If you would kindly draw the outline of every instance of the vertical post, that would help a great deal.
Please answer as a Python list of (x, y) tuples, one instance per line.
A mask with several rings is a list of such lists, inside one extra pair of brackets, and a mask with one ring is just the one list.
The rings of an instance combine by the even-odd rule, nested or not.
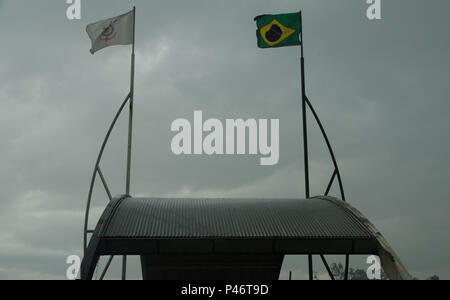
[(123, 256), (122, 265), (122, 280), (126, 280), (127, 260), (127, 256), (125, 255)]
[[(136, 8), (134, 5), (133, 10), (133, 42), (132, 46), (131, 67), (130, 94), (129, 119), (128, 141), (127, 162), (126, 187), (126, 194), (130, 196), (130, 182), (131, 160), (132, 139), (133, 119), (134, 92), (134, 86), (135, 64), (135, 34), (136, 12)], [(127, 258), (125, 254), (122, 259), (123, 259), (122, 264), (122, 280), (126, 280), (126, 274)]]
[(302, 15), (302, 11), (299, 12), (300, 24), (301, 56), (301, 82), (302, 104), (303, 126), (303, 133), (304, 155), (305, 181), (305, 192), (306, 198), (310, 198), (309, 181), (309, 169), (308, 148), (307, 129), (306, 106), (306, 101), (305, 80), (305, 76), (304, 53), (304, 47), (303, 32)]
[(308, 256), (309, 275), (309, 280), (313, 281), (312, 280), (314, 279), (313, 270), (313, 265), (312, 256), (310, 253)]
[(349, 276), (349, 254), (346, 254), (345, 265), (345, 269), (344, 280), (347, 281)]
[(133, 115), (134, 93), (134, 85), (135, 63), (135, 25), (136, 13), (136, 9), (134, 6), (133, 11), (133, 42), (132, 46), (131, 69), (130, 92), (129, 122), (128, 140), (127, 163), (126, 188), (126, 194), (130, 196), (130, 182), (131, 160), (132, 137), (133, 119)]

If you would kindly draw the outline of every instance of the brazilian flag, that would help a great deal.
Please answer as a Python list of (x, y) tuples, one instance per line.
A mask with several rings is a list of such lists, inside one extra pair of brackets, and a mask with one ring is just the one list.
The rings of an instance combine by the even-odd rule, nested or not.
[(257, 31), (258, 47), (263, 48), (282, 47), (299, 45), (301, 44), (299, 36), (301, 31), (301, 17), (300, 13), (288, 13), (290, 14), (262, 15), (258, 16), (254, 19), (257, 24)]

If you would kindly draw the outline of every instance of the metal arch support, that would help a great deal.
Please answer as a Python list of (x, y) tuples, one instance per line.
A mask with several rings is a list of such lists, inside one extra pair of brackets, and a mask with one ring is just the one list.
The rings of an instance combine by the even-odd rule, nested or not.
[(91, 180), (90, 188), (89, 190), (86, 210), (85, 215), (84, 233), (83, 242), (84, 255), (86, 254), (87, 242), (88, 226), (88, 222), (91, 202), (94, 185), (97, 174), (98, 174), (99, 166), (101, 160), (106, 146), (112, 131), (120, 115), (128, 101), (130, 99), (131, 93), (129, 93), (123, 102), (115, 116), (112, 122), (106, 135), (101, 148), (95, 165), (93, 174)]
[(109, 189), (103, 174), (101, 171), (100, 166), (98, 169), (98, 173), (100, 177), (106, 192), (110, 201), (112, 200), (112, 196)]
[(327, 193), (328, 193), (330, 189), (335, 177), (337, 177), (339, 185), (342, 200), (345, 202), (346, 201), (342, 182), (341, 176), (337, 162), (336, 158), (335, 157), (333, 149), (327, 135), (321, 122), (317, 114), (308, 98), (309, 97), (305, 97), (306, 102), (308, 106), (313, 114), (316, 121), (321, 131), (327, 145), (330, 154), (332, 159), (335, 170), (331, 179), (329, 185), (327, 189)]
[[(309, 281), (310, 280), (314, 280), (313, 265), (313, 257), (310, 253), (308, 256)], [(335, 279), (334, 275), (333, 275), (331, 270), (323, 254), (321, 254), (320, 257), (324, 265), (331, 280), (334, 281)]]
[(328, 196), (331, 188), (333, 184), (337, 173), (336, 169), (335, 169), (328, 185), (324, 195), (327, 196)]
[[(314, 280), (313, 265), (313, 258), (312, 254), (308, 254), (308, 268), (309, 280)], [(331, 270), (323, 254), (321, 254), (320, 257), (324, 265), (331, 280), (334, 281), (335, 279), (334, 275), (333, 275)], [(291, 276), (290, 279), (288, 280), (291, 280)]]
[(112, 254), (109, 258), (109, 259), (103, 271), (99, 280), (102, 281), (103, 281), (104, 278), (113, 260), (114, 256)]
[(334, 281), (335, 279), (335, 278), (325, 258), (323, 254), (321, 254), (320, 257), (326, 269), (331, 280)]
[(101, 253), (99, 253), (100, 237), (102, 233), (107, 225), (107, 221), (116, 210), (120, 203), (130, 196), (124, 195), (119, 195), (114, 198), (107, 206), (100, 218), (98, 222), (95, 230), (93, 234), (89, 243), (89, 247), (85, 251), (83, 259), (81, 263), (80, 274), (81, 280), (92, 280), (93, 275), (100, 259)]

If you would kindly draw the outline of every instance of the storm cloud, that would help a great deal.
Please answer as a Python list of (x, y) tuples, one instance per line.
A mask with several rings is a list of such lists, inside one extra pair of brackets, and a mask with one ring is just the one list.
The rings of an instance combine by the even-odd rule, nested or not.
[[(382, 1), (382, 20), (370, 21), (366, 18), (367, 1), (260, 0), (234, 1), (142, 1), (82, 1), (82, 19), (70, 21), (66, 18), (67, 4), (63, 1), (0, 1), (0, 105), (0, 279), (65, 279), (66, 257), (73, 254), (82, 255), (82, 231), (88, 186), (100, 144), (113, 117), (129, 90), (130, 72), (130, 46), (122, 46), (105, 49), (92, 56), (85, 28), (88, 23), (121, 14), (137, 5), (135, 113), (131, 194), (147, 196), (272, 197), (304, 197), (300, 107), (299, 47), (263, 50), (257, 48), (253, 18), (258, 14), (303, 11), (307, 94), (323, 121), (338, 158), (348, 202), (366, 214), (390, 242), (412, 275), (422, 278), (435, 274), (450, 279), (450, 184), (449, 152), (450, 75), (449, 1)], [(175, 156), (170, 149), (172, 121), (179, 118), (193, 119), (194, 110), (202, 110), (206, 118), (280, 119), (280, 162), (274, 166), (260, 166), (256, 156)], [(101, 166), (114, 194), (125, 193), (127, 114), (120, 117)], [(322, 194), (332, 173), (332, 165), (324, 143), (310, 114), (309, 118), (312, 194)], [(108, 200), (99, 185), (94, 192), (94, 215), (99, 215)], [(289, 268), (296, 269), (294, 258)]]

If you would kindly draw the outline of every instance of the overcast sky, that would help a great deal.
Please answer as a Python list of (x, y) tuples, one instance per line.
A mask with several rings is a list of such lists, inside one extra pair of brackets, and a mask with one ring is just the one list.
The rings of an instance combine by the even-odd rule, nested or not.
[[(391, 244), (412, 275), (422, 278), (435, 274), (450, 279), (450, 175), (449, 160), (450, 67), (449, 0), (420, 1), (382, 0), (382, 21), (369, 21), (366, 17), (366, 0), (336, 1), (331, 0), (159, 1), (82, 1), (82, 19), (70, 21), (66, 18), (67, 3), (63, 0), (0, 0), (0, 189), (0, 279), (64, 279), (68, 254), (82, 255), (82, 232), (87, 194), (95, 160), (107, 128), (129, 89), (130, 46), (122, 46), (105, 49), (92, 56), (85, 25), (124, 13), (137, 5), (135, 114), (132, 173), (132, 194), (146, 196), (304, 197), (300, 112), (299, 47), (262, 50), (257, 48), (253, 17), (260, 14), (303, 11), (307, 94), (321, 117), (335, 150), (341, 170), (348, 202), (368, 216)], [(259, 166), (259, 156), (174, 156), (170, 149), (172, 121), (178, 118), (193, 120), (194, 110), (203, 110), (205, 118), (280, 119), (280, 162), (274, 166)], [(101, 166), (114, 194), (125, 193), (125, 177), (127, 114), (119, 120)], [(332, 171), (331, 162), (319, 132), (309, 116), (312, 195), (323, 193)], [(99, 185), (94, 194), (94, 216), (102, 211), (108, 200)]]

